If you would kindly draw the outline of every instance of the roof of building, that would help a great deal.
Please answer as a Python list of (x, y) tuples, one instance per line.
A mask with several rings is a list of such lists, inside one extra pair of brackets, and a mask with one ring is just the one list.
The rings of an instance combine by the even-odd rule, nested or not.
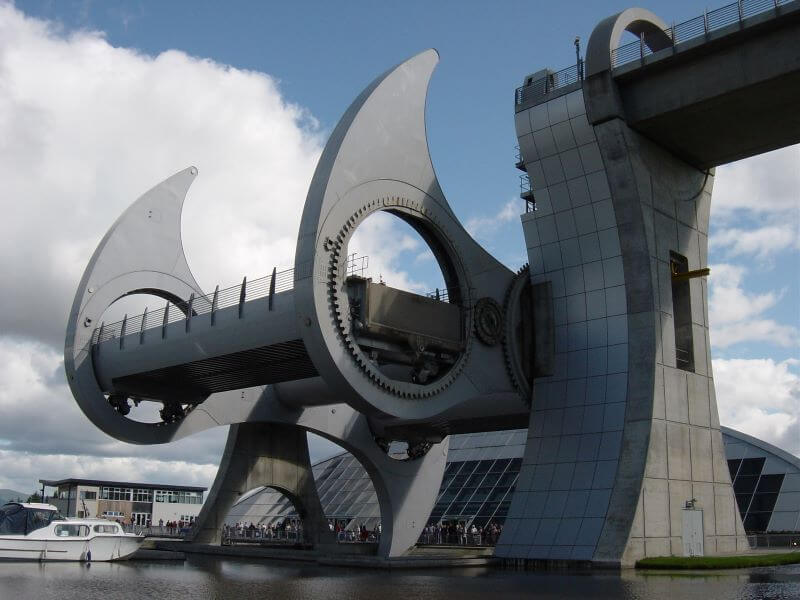
[(66, 478), (68, 479), (55, 480), (39, 479), (40, 484), (50, 487), (58, 487), (66, 485), (76, 485), (99, 486), (163, 490), (202, 492), (207, 491), (206, 487), (159, 484), (105, 480), (74, 478)]
[(782, 459), (792, 465), (800, 469), (800, 458), (788, 452), (769, 443), (739, 431), (723, 426), (719, 426), (722, 433), (750, 444), (760, 449), (769, 454), (772, 454)]

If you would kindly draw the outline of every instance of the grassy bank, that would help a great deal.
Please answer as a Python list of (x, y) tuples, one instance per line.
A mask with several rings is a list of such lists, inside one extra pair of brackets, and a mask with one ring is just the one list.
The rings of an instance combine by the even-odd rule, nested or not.
[(791, 552), (793, 553), (760, 554), (737, 556), (684, 557), (655, 557), (639, 560), (636, 564), (636, 568), (659, 569), (724, 569), (782, 565), (800, 563), (800, 552)]

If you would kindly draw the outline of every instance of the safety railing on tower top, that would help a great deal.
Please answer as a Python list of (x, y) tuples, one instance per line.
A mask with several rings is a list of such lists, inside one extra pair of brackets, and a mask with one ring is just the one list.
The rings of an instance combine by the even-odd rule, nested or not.
[(583, 60), (581, 62), (556, 72), (549, 72), (543, 77), (529, 82), (525, 85), (517, 89), (515, 95), (515, 102), (518, 106), (524, 104), (557, 89), (576, 83), (583, 80)]
[[(674, 25), (664, 30), (671, 40), (673, 46), (684, 42), (702, 37), (733, 24), (740, 23), (745, 19), (776, 9), (783, 5), (789, 4), (797, 0), (737, 0), (737, 1), (711, 11), (707, 11), (702, 15)], [(560, 71), (549, 73), (544, 77), (529, 82), (515, 91), (515, 105), (523, 105), (557, 89), (565, 87), (583, 79), (583, 61)], [(611, 67), (615, 68), (643, 59), (653, 53), (642, 38), (620, 46), (611, 51)]]
[[(775, 9), (794, 0), (740, 0), (713, 10), (707, 11), (702, 15), (671, 26), (663, 31), (671, 38), (673, 46), (690, 40), (702, 37), (712, 32), (733, 24), (740, 23), (745, 19)], [(641, 59), (653, 53), (647, 46), (642, 36), (640, 39), (620, 46), (611, 52), (611, 66), (615, 68)]]

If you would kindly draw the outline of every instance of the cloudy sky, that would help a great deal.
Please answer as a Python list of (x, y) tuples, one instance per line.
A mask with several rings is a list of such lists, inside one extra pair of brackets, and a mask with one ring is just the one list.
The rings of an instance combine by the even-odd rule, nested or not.
[[(427, 117), (432, 155), (445, 192), (472, 234), (512, 269), (526, 262), (520, 227), (511, 95), (526, 74), (548, 65), (557, 69), (572, 61), (574, 35), (587, 37), (596, 22), (627, 3), (569, 3), (534, 12), (527, 3), (510, 2), (503, 8), (483, 3), (404, 3), (402, 11), (353, 1), (345, 8), (322, 2), (296, 7), (229, 8), (224, 14), (206, 3), (92, 2), (0, 2), (0, 277), (4, 289), (0, 327), (0, 487), (32, 492), (39, 478), (90, 477), (210, 485), (216, 470), (226, 432), (213, 430), (166, 446), (133, 446), (117, 442), (95, 429), (79, 411), (64, 381), (62, 352), (66, 316), (79, 278), (100, 238), (124, 208), (150, 187), (189, 164), (201, 171), (185, 204), (183, 232), (186, 255), (201, 285), (208, 289), (267, 274), (273, 266), (290, 267), (306, 189), (325, 141), (345, 107), (376, 74), (422, 49), (435, 45), (443, 57), (431, 87)], [(800, 363), (798, 359), (800, 287), (800, 146), (718, 168), (712, 211), (710, 301), (715, 378), (722, 423), (800, 454)], [(416, 235), (385, 215), (375, 215), (359, 230), (358, 251), (370, 256), (370, 273), (400, 287), (423, 292), (440, 284), (429, 253)], [(695, 16), (692, 1), (641, 2), (670, 21)], [(329, 444), (313, 441), (313, 459), (331, 452)]]

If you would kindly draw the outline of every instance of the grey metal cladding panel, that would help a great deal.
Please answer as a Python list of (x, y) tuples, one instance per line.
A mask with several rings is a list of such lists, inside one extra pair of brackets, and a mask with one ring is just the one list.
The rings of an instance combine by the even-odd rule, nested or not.
[(569, 118), (567, 107), (566, 96), (561, 96), (551, 100), (546, 103), (548, 111), (550, 125), (553, 125), (565, 121)]
[(595, 546), (599, 538), (605, 519), (603, 518), (584, 518), (577, 538), (575, 542), (576, 546)]
[(615, 256), (621, 255), (621, 249), (619, 239), (618, 231), (616, 227), (607, 229), (598, 232), (601, 251), (603, 258), (609, 258)]
[(606, 517), (611, 495), (611, 490), (591, 490), (586, 507), (585, 516), (588, 517)]
[(567, 306), (567, 314), (568, 322), (573, 323), (586, 320), (587, 311), (586, 310), (586, 295), (580, 292), (579, 294), (571, 295), (566, 298)]
[(587, 181), (585, 177), (581, 176), (570, 180), (567, 183), (572, 207), (575, 208), (579, 206), (583, 206), (589, 204), (591, 200)]
[(558, 212), (566, 210), (572, 207), (571, 199), (567, 183), (565, 182), (560, 182), (548, 188), (552, 208), (553, 212)]
[[(531, 187), (534, 192), (541, 190), (547, 185), (541, 165), (541, 161), (537, 159), (526, 163), (525, 167), (531, 182)], [(537, 209), (541, 210), (540, 206), (542, 199), (542, 194), (537, 194)], [(549, 205), (549, 197), (548, 199), (548, 207)]]
[(625, 400), (627, 396), (627, 373), (618, 373), (616, 374), (609, 374), (606, 378), (606, 389), (605, 402), (610, 403), (617, 402), (621, 402)]
[(582, 436), (574, 435), (565, 435), (560, 443), (557, 458), (557, 462), (563, 462), (574, 463), (578, 458), (578, 453)]
[(563, 266), (561, 256), (561, 250), (558, 243), (542, 245), (541, 250), (544, 263), (544, 268), (546, 272), (558, 270), (562, 269)]
[(790, 492), (800, 492), (800, 473), (792, 473), (785, 475), (783, 483), (781, 489), (781, 493)]
[(569, 494), (564, 505), (563, 516), (564, 518), (577, 517), (583, 517), (586, 511), (587, 504), (590, 496), (590, 491), (585, 489), (581, 490), (572, 490)]
[(580, 177), (584, 174), (583, 165), (579, 153), (577, 149), (572, 149), (564, 151), (560, 155), (561, 161), (565, 178), (569, 180)]
[(598, 460), (596, 466), (594, 478), (592, 484), (592, 489), (599, 489), (612, 488), (614, 483), (617, 467), (617, 460)]
[(534, 544), (539, 545), (549, 545), (553, 543), (560, 523), (560, 519), (542, 519), (540, 523), (534, 540)]
[[(593, 460), (583, 461), (575, 463), (575, 470), (572, 475), (572, 490), (587, 490), (591, 489), (594, 478), (594, 473), (597, 467), (597, 462)], [(593, 450), (595, 454), (600, 445), (600, 434), (593, 434), (592, 436), (581, 436), (581, 448), (579, 451), (579, 456), (582, 454), (591, 455)], [(592, 443), (597, 440), (597, 444)]]
[(583, 269), (581, 265), (570, 267), (564, 269), (565, 292), (568, 296), (584, 292), (584, 282)]
[[(587, 322), (587, 346), (590, 348), (606, 348), (608, 341), (607, 322), (605, 318), (593, 318)], [(604, 301), (604, 294), (601, 292), (591, 292), (587, 294), (587, 313), (590, 313), (592, 306), (596, 306), (591, 301), (592, 294), (600, 294)]]
[(800, 524), (800, 511), (795, 510), (794, 512), (779, 512), (776, 510), (772, 514), (766, 531), (775, 532), (797, 531)]
[(555, 224), (555, 216), (549, 215), (536, 219), (536, 225), (540, 244), (550, 244), (558, 241), (557, 230)]
[(589, 173), (586, 177), (590, 195), (592, 202), (597, 202), (611, 197), (610, 190), (605, 171), (599, 171), (594, 173)]
[(608, 344), (611, 345), (626, 343), (628, 340), (628, 323), (627, 316), (623, 315), (608, 317), (607, 324)]
[(589, 123), (586, 115), (581, 115), (570, 119), (570, 123), (576, 143), (579, 145), (584, 145), (595, 141), (596, 138), (593, 127)]
[(550, 127), (533, 132), (533, 136), (534, 142), (539, 156), (543, 158), (547, 157), (551, 157), (557, 154), (558, 150)]
[(549, 187), (565, 180), (565, 176), (561, 161), (558, 155), (550, 156), (542, 159), (542, 168), (544, 172), (546, 182)]
[(590, 376), (597, 375), (605, 375), (608, 370), (608, 350), (605, 346), (601, 348), (597, 347), (589, 349), (587, 353), (586, 374)]
[(522, 111), (515, 114), (515, 126), (517, 137), (520, 138), (525, 135), (530, 133), (531, 129), (528, 111)]
[(584, 115), (586, 111), (584, 98), (582, 90), (576, 90), (566, 95), (566, 101), (568, 114), (572, 118)]
[[(600, 285), (592, 286), (595, 289), (589, 290), (587, 284), (586, 301), (586, 319), (598, 319), (606, 316), (606, 295), (601, 281)], [(586, 277), (586, 269), (584, 269), (584, 280)]]
[(577, 236), (576, 224), (575, 219), (571, 210), (564, 210), (566, 211), (556, 213), (555, 216), (559, 239), (563, 240)]
[(606, 297), (606, 309), (609, 316), (621, 314), (625, 314), (627, 311), (627, 301), (625, 295), (625, 286), (609, 287), (605, 289)]
[(602, 172), (604, 173), (604, 167), (598, 144), (595, 142), (591, 142), (578, 147), (581, 160), (585, 173)]
[[(577, 538), (582, 522), (582, 518), (562, 518), (554, 544), (562, 546), (572, 546)], [(570, 549), (570, 556), (571, 554), (571, 547)]]
[(613, 206), (610, 199), (606, 199), (594, 203), (593, 206), (598, 231), (599, 230), (616, 227), (616, 219)]
[(781, 489), (774, 507), (774, 512), (794, 511), (796, 514), (800, 509), (800, 492), (786, 492)]
[(579, 350), (586, 349), (587, 345), (587, 331), (585, 322), (578, 323), (570, 323), (567, 328), (567, 334), (568, 350)]
[(540, 159), (535, 146), (532, 134), (527, 134), (518, 137), (522, 159), (527, 163)]
[(549, 128), (550, 124), (546, 105), (544, 103), (533, 107), (526, 112), (528, 113), (531, 125), (531, 131), (535, 132), (544, 128)]
[(559, 152), (564, 152), (571, 149), (576, 148), (576, 142), (569, 121), (565, 121), (552, 126), (551, 129), (556, 146)]
[[(583, 263), (592, 262), (601, 259), (602, 256), (600, 247), (599, 236), (595, 233), (588, 233), (579, 237), (579, 244)], [(590, 210), (589, 214), (593, 215)]]
[(624, 284), (624, 275), (622, 261), (622, 257), (615, 257), (603, 260), (603, 264), (604, 278), (606, 287), (610, 287)]
[(597, 232), (597, 224), (595, 218), (595, 211), (591, 205), (585, 205), (574, 208), (573, 213), (577, 232), (582, 235)]
[(765, 463), (762, 469), (762, 474), (781, 474), (793, 472), (797, 472), (797, 469), (785, 461), (777, 457), (771, 455), (767, 455)]
[[(556, 516), (560, 517), (564, 509), (564, 502), (567, 497), (567, 491), (572, 481), (572, 474), (575, 469), (575, 462), (571, 463), (558, 463), (553, 471), (553, 478), (550, 482), (550, 498), (557, 498), (557, 505), (553, 507), (550, 511), (545, 511), (545, 516)], [(553, 493), (556, 489), (561, 491), (557, 494)]]
[(581, 256), (580, 247), (577, 238), (571, 238), (560, 242), (562, 258), (564, 267), (576, 266), (581, 264)]

